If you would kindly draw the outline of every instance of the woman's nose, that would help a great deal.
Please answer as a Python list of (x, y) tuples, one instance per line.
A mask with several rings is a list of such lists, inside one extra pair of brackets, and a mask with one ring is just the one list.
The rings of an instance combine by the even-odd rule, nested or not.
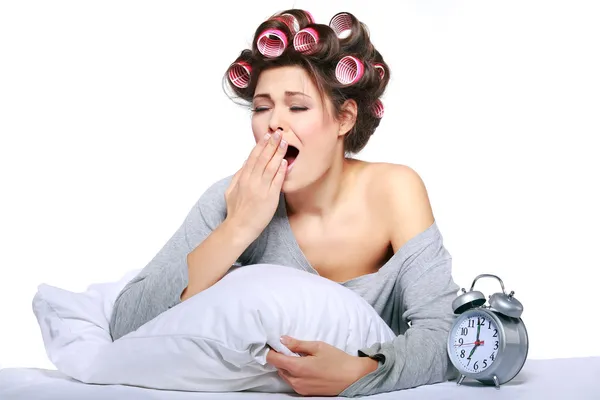
[(283, 131), (285, 128), (285, 124), (278, 112), (279, 111), (273, 110), (271, 114), (271, 117), (269, 121), (269, 129), (270, 133), (274, 133), (275, 131), (279, 130)]

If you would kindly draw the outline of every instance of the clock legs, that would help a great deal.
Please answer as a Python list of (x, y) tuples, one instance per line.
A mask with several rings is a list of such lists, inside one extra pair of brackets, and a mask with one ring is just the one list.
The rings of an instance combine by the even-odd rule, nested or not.
[(496, 389), (500, 389), (500, 386), (499, 381), (496, 375), (494, 375), (493, 378)]
[[(500, 386), (498, 378), (496, 375), (493, 375), (493, 381), (496, 389), (500, 389)], [(457, 385), (461, 385), (464, 380), (466, 377), (466, 376), (461, 374), (460, 377), (457, 382)]]

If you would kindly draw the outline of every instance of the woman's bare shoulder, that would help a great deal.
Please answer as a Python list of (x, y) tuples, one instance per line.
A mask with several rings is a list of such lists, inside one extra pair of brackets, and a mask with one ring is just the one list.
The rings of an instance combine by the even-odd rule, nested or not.
[(369, 195), (378, 206), (377, 208), (382, 214), (383, 220), (388, 221), (388, 228), (391, 243), (395, 251), (413, 237), (424, 231), (434, 223), (434, 217), (425, 183), (417, 171), (408, 165), (380, 162), (366, 164), (365, 169), (367, 177)]
[(416, 170), (405, 164), (398, 164), (387, 162), (363, 162), (364, 181), (368, 183), (368, 189), (372, 194), (376, 195), (380, 198), (387, 198), (400, 194), (399, 192), (405, 193), (406, 195), (425, 190), (424, 182)]

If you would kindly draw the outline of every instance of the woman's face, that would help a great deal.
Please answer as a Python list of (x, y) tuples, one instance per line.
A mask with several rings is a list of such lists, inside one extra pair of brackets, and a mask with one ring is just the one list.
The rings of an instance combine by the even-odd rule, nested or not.
[[(331, 165), (342, 143), (343, 137), (339, 135), (341, 125), (334, 118), (333, 108), (329, 100), (323, 105), (320, 94), (305, 70), (298, 66), (286, 66), (267, 70), (261, 73), (256, 87), (252, 106), (253, 110), (252, 125), (253, 134), (256, 142), (267, 132), (273, 133), (280, 128), (284, 140), (288, 141), (288, 172), (282, 188), (286, 193), (305, 187), (320, 178)], [(299, 151), (293, 153), (293, 146)]]

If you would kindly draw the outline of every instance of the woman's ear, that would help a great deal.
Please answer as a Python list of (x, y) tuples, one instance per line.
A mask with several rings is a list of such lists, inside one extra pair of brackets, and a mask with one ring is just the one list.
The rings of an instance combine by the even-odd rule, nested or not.
[(352, 99), (348, 99), (342, 106), (342, 113), (340, 119), (340, 125), (338, 135), (341, 136), (345, 135), (352, 130), (355, 124), (357, 116), (357, 103)]

